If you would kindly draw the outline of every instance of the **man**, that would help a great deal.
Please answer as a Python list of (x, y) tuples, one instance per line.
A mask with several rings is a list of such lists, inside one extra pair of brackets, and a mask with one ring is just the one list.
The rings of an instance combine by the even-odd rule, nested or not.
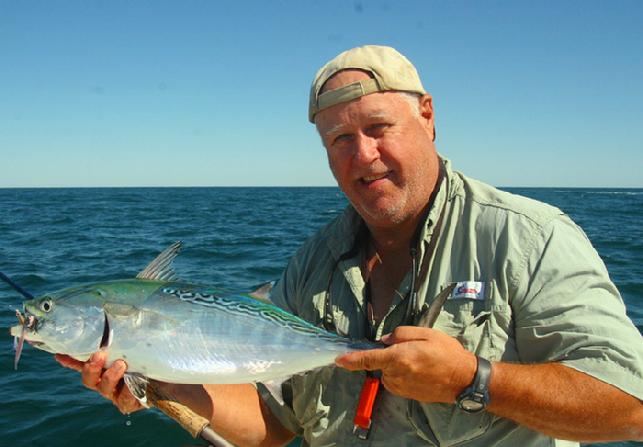
[[(306, 243), (292, 259), (272, 295), (276, 304), (306, 319), (351, 337), (381, 340), (389, 347), (341, 356), (337, 365), (292, 378), (284, 387), (286, 402), (282, 405), (261, 385), (218, 386), (166, 386), (178, 399), (211, 420), (214, 430), (238, 445), (280, 445), (299, 433), (310, 445), (343, 445), (364, 443), (354, 433), (354, 417), (367, 371), (380, 371), (383, 388), (377, 394), (370, 427), (357, 432), (373, 445), (578, 445), (561, 439), (592, 441), (643, 439), (643, 343), (600, 259), (580, 229), (556, 208), (501, 192), (458, 173), (436, 152), (433, 104), (412, 64), (391, 47), (365, 46), (342, 53), (319, 70), (310, 93), (309, 119), (316, 125), (327, 152), (330, 168), (352, 206)], [(82, 371), (83, 383), (116, 403), (123, 412), (136, 409), (138, 405), (120, 383), (126, 365), (119, 361), (103, 373), (104, 356), (98, 353), (85, 365), (60, 357), (62, 364)], [(423, 327), (426, 308), (448, 294), (433, 328)], [(370, 374), (369, 383), (377, 383), (377, 374)]]

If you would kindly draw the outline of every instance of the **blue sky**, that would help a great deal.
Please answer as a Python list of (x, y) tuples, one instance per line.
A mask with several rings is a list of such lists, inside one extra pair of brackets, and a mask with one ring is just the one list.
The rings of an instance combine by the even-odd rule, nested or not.
[(187, 1), (64, 1), (0, 0), (0, 187), (47, 186), (149, 186), (334, 185), (319, 138), (306, 116), (308, 88), (316, 70), (326, 61), (347, 48), (370, 43), (394, 46), (413, 61), (434, 99), (438, 132), (437, 149), (468, 175), (499, 186), (590, 186), (643, 187), (643, 2), (637, 1), (346, 1)]

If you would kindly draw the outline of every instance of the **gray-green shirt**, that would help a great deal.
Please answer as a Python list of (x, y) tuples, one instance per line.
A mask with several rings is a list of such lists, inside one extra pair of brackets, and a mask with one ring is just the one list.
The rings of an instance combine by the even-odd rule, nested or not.
[[(492, 361), (531, 363), (557, 361), (611, 384), (643, 400), (643, 345), (641, 335), (626, 315), (624, 304), (603, 263), (582, 230), (557, 208), (532, 200), (503, 192), (453, 171), (446, 160), (446, 173), (422, 231), (422, 258), (440, 214), (444, 212), (444, 219), (427, 275), (419, 290), (419, 305), (428, 305), (437, 294), (451, 283), (458, 283), (438, 318), (435, 328), (455, 337), (469, 350)], [(287, 383), (286, 404), (280, 406), (261, 385), (262, 395), (274, 413), (287, 428), (303, 437), (308, 445), (417, 445), (516, 446), (579, 445), (550, 438), (487, 412), (468, 414), (448, 404), (426, 404), (394, 396), (384, 390), (380, 392), (373, 417), (373, 426), (368, 441), (361, 441), (352, 434), (354, 414), (365, 373), (327, 367), (294, 377)], [(361, 220), (351, 206), (346, 211), (310, 239), (294, 256), (273, 292), (272, 299), (279, 306), (316, 324), (322, 324), (326, 300), (330, 298), (332, 314), (338, 332), (356, 340), (366, 336), (364, 284), (360, 268), (360, 253), (346, 257), (353, 247)], [(377, 329), (378, 336), (390, 332), (403, 321), (411, 276), (410, 271), (398, 289), (390, 310)]]

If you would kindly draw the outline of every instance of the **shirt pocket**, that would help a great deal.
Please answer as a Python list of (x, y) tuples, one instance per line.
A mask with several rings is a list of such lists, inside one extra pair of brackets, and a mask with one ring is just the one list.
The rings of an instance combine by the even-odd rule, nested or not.
[(443, 332), (455, 338), (469, 351), (491, 361), (504, 359), (503, 353), (511, 336), (511, 310), (506, 297), (500, 296), (494, 280), (485, 282), (484, 291), (484, 297), (480, 299), (450, 298), (446, 300), (435, 324), (434, 328)]
[[(450, 297), (446, 300), (433, 328), (454, 337), (469, 351), (489, 360), (500, 360), (503, 348), (504, 328), (498, 327), (508, 321), (508, 307), (504, 298), (497, 296), (497, 289), (494, 281), (484, 283), (484, 296), (477, 299), (459, 298)], [(409, 403), (409, 416), (419, 433), (427, 439), (436, 438), (441, 446), (451, 446), (481, 437), (497, 417), (485, 411), (477, 413), (466, 413), (453, 404), (426, 404), (414, 401)]]

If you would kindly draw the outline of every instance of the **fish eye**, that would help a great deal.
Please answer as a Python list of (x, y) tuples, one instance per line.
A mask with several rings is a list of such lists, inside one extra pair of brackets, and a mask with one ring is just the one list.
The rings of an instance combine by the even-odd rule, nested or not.
[(51, 311), (53, 307), (53, 303), (52, 300), (48, 299), (48, 300), (43, 301), (40, 305), (41, 310), (45, 312), (49, 312)]

